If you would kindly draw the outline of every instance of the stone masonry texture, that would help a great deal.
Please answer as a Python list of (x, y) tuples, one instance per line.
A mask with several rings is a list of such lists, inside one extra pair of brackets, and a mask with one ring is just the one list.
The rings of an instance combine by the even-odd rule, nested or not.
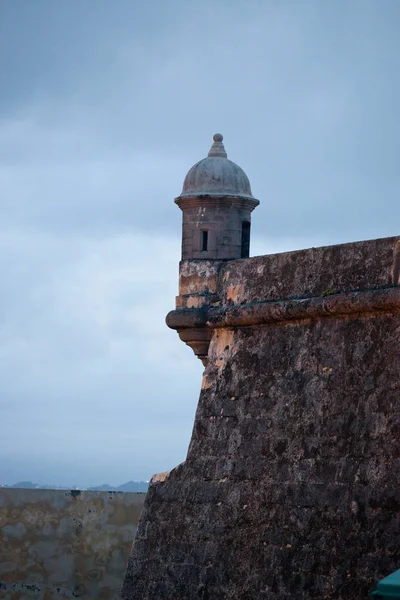
[[(254, 201), (235, 199), (235, 200), (208, 198), (208, 205), (204, 197), (180, 200), (180, 205), (182, 212), (182, 259), (219, 259), (236, 259), (241, 257), (242, 231), (242, 223), (251, 221), (251, 212), (254, 208)], [(201, 246), (201, 230), (206, 230), (208, 234), (208, 247), (207, 252), (203, 252)]]
[(136, 530), (145, 495), (132, 493), (102, 492), (0, 488), (0, 599), (5, 600), (50, 600), (70, 598), (109, 600), (116, 597), (120, 589), (133, 537)]
[[(400, 567), (400, 390), (399, 371), (400, 299), (398, 288), (392, 284), (393, 252), (398, 237), (221, 263), (217, 298), (203, 320), (213, 332), (192, 436), (186, 461), (150, 486), (129, 561), (121, 596), (122, 600), (223, 600), (306, 600), (310, 599), (365, 600), (376, 581)], [(184, 309), (186, 319), (197, 309)]]

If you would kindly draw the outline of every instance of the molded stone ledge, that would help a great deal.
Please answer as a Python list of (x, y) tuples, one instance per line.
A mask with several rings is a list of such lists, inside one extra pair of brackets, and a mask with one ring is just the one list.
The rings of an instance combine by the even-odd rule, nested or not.
[(324, 297), (316, 297), (290, 300), (250, 303), (238, 306), (215, 308), (209, 308), (207, 318), (207, 326), (212, 328), (231, 327), (240, 327), (270, 324), (277, 322), (327, 318), (378, 312), (395, 312), (400, 311), (400, 288), (395, 287), (381, 289), (334, 294)]
[(379, 312), (400, 312), (400, 287), (388, 287), (377, 289), (333, 294), (323, 297), (316, 297), (274, 301), (259, 302), (220, 307), (184, 308), (171, 311), (166, 318), (166, 323), (170, 328), (178, 331), (180, 339), (192, 348), (195, 354), (206, 366), (209, 346), (213, 329), (223, 328), (259, 326), (282, 322), (287, 322), (334, 317), (338, 318), (352, 315), (373, 314)]
[(206, 327), (208, 318), (208, 309), (204, 307), (205, 308), (184, 308), (171, 311), (166, 315), (166, 323), (169, 328), (176, 330), (192, 328)]
[(211, 194), (204, 194), (180, 196), (175, 199), (175, 202), (182, 210), (190, 208), (205, 208), (209, 207), (216, 208), (221, 207), (225, 208), (231, 206), (237, 206), (252, 211), (260, 204), (259, 200), (251, 197), (239, 197), (233, 194), (225, 194), (213, 193)]
[(168, 327), (177, 330), (199, 328), (241, 327), (255, 325), (260, 325), (285, 321), (326, 318), (333, 316), (337, 317), (355, 314), (372, 313), (381, 311), (392, 312), (400, 311), (400, 286), (362, 291), (354, 291), (330, 295), (325, 297), (317, 297), (250, 303), (240, 305), (220, 307), (186, 308), (172, 311), (167, 315), (166, 320)]

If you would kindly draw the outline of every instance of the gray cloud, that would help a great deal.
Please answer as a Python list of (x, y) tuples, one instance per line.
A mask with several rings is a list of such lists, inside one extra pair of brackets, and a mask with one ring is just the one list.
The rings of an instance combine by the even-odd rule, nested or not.
[[(11, 245), (20, 250), (8, 254), (14, 266), (20, 267), (18, 279), (4, 279), (3, 316), (0, 331), (0, 376), (2, 383), (2, 423), (8, 424), (2, 434), (3, 451), (12, 465), (15, 455), (45, 464), (57, 460), (69, 464), (68, 477), (83, 484), (81, 457), (86, 468), (85, 474), (91, 481), (104, 462), (116, 461), (115, 467), (103, 477), (124, 479), (130, 472), (138, 477), (147, 477), (162, 448), (167, 449), (166, 468), (182, 460), (182, 448), (175, 440), (188, 441), (201, 369), (193, 359), (181, 373), (181, 362), (187, 358), (185, 350), (163, 324), (162, 317), (169, 310), (175, 291), (175, 257), (179, 243), (162, 238), (152, 239), (145, 235), (83, 240), (69, 239), (43, 235), (27, 237), (14, 231), (0, 241), (2, 252)], [(141, 261), (132, 260), (146, 246), (148, 255)], [(68, 258), (68, 248), (75, 245), (74, 251)], [(28, 263), (22, 266), (18, 254)], [(2, 468), (9, 469), (10, 465), (5, 461)], [(35, 273), (35, 277), (26, 277), (28, 272)]]
[(163, 322), (176, 294), (180, 236), (180, 214), (172, 199), (179, 194), (185, 173), (194, 162), (206, 155), (214, 131), (223, 132), (229, 157), (246, 169), (260, 204), (253, 219), (253, 254), (397, 234), (400, 215), (398, 165), (400, 130), (397, 114), (400, 92), (398, 75), (400, 5), (394, 0), (379, 5), (371, 0), (327, 2), (204, 1), (200, 6), (186, 1), (139, 3), (126, 0), (56, 3), (49, 0), (16, 0), (0, 4), (0, 261), (3, 291), (0, 300), (0, 413), (4, 430), (0, 481), (30, 478), (91, 484), (103, 480), (118, 482), (165, 470), (184, 459), (199, 389), (201, 366)]

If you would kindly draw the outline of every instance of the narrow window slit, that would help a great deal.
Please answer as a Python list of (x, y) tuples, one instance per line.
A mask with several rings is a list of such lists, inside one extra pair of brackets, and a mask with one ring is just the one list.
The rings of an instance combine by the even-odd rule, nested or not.
[(245, 220), (242, 224), (242, 229), (241, 252), (241, 258), (247, 258), (249, 257), (250, 247), (250, 222), (246, 221)]
[(201, 251), (205, 252), (208, 251), (208, 231), (202, 230), (201, 233)]

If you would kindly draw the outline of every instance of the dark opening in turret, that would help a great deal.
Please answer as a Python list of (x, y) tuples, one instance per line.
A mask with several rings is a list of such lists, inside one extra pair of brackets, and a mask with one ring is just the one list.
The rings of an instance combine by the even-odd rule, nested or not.
[(246, 221), (245, 220), (242, 224), (242, 228), (241, 251), (241, 258), (247, 258), (249, 257), (250, 247), (250, 222)]
[(204, 252), (208, 251), (208, 231), (202, 230), (201, 233), (201, 246), (200, 250)]

